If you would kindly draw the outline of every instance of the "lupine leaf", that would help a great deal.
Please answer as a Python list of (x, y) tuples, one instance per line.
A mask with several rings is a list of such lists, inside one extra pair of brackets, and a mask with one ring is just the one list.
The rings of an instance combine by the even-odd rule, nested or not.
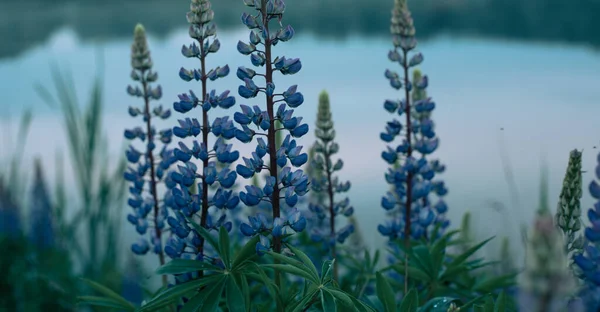
[(192, 226), (198, 233), (200, 235), (217, 251), (221, 251), (220, 250), (217, 240), (205, 229), (201, 226), (195, 222), (186, 217), (188, 223), (192, 225)]
[(459, 299), (447, 297), (437, 297), (433, 298), (427, 302), (421, 307), (419, 308), (418, 312), (447, 312), (453, 302), (455, 304), (458, 306), (460, 301)]
[(232, 268), (236, 268), (238, 267), (246, 261), (248, 261), (255, 257), (256, 257), (256, 253), (255, 249), (256, 243), (260, 240), (259, 236), (254, 236), (256, 237), (251, 238), (241, 249), (236, 255), (234, 261), (233, 259), (233, 263)]
[(321, 272), (321, 283), (324, 283), (328, 278), (331, 279), (333, 271), (334, 263), (335, 260), (327, 260), (323, 262)]
[(418, 308), (419, 304), (419, 300), (417, 291), (413, 288), (406, 294), (401, 303), (399, 310), (399, 312), (416, 312)]
[(221, 295), (225, 287), (227, 279), (224, 279), (219, 282), (211, 286), (211, 291), (207, 292), (206, 297), (204, 303), (199, 311), (200, 312), (213, 312), (217, 311), (221, 297)]
[(491, 296), (487, 296), (489, 297), (487, 298), (484, 306), (484, 311), (487, 312), (494, 312), (494, 307), (495, 305), (492, 297)]
[(81, 278), (81, 280), (91, 287), (91, 288), (100, 293), (117, 302), (119, 302), (124, 306), (126, 306), (130, 308), (135, 308), (134, 305), (115, 292), (108, 288), (96, 282), (87, 279)]
[(227, 307), (231, 312), (243, 312), (248, 311), (244, 297), (245, 294), (243, 292), (238, 286), (235, 281), (235, 279), (231, 277), (227, 279), (226, 285), (226, 289)]
[(211, 275), (203, 277), (203, 278), (191, 281), (171, 287), (160, 293), (151, 300), (148, 303), (141, 307), (140, 312), (145, 311), (151, 311), (156, 308), (162, 307), (170, 304), (174, 301), (178, 300), (185, 294), (191, 291), (197, 290), (203, 286), (216, 284), (225, 277), (221, 274), (216, 275)]
[(508, 306), (507, 300), (508, 302), (506, 295), (504, 291), (501, 291), (498, 296), (496, 300), (495, 305), (494, 312), (503, 312), (507, 310), (507, 304)]
[(188, 300), (179, 311), (180, 312), (195, 312), (199, 310), (202, 306), (206, 297), (204, 293), (196, 293), (193, 297)]
[[(409, 265), (407, 269), (408, 269), (408, 274), (409, 278), (411, 278), (425, 282), (429, 282), (433, 280), (427, 273), (420, 269), (416, 267)], [(405, 266), (400, 264), (396, 264), (394, 265), (393, 266), (394, 270), (401, 274), (405, 274)]]
[(316, 284), (320, 284), (318, 279), (316, 279), (305, 269), (300, 268), (292, 265), (286, 264), (265, 264), (260, 266), (270, 268), (277, 270), (289, 273), (294, 275), (299, 276), (311, 281), (312, 283)]
[(296, 312), (303, 311), (303, 308), (304, 310), (306, 304), (307, 304), (318, 294), (319, 290), (315, 288), (314, 290), (304, 296), (300, 301), (293, 305), (293, 310), (291, 311)]
[(509, 286), (514, 283), (514, 278), (519, 274), (517, 273), (494, 277), (486, 279), (481, 282), (477, 283), (474, 288), (475, 291), (486, 292), (490, 292), (496, 289)]
[(396, 307), (395, 296), (393, 291), (386, 278), (378, 271), (376, 274), (376, 285), (377, 295), (379, 299), (382, 303), (385, 309), (385, 312), (396, 312)]
[(323, 288), (324, 290), (328, 292), (335, 298), (342, 303), (347, 307), (353, 307), (353, 303), (350, 296), (342, 291), (336, 289), (330, 288)]
[(321, 288), (320, 292), (321, 302), (323, 309), (323, 311), (329, 311), (333, 312), (338, 311), (336, 302), (332, 295), (328, 292)]
[(219, 252), (222, 258), (226, 268), (231, 269), (231, 258), (229, 235), (226, 229), (222, 226), (219, 231)]
[(84, 304), (93, 306), (97, 306), (111, 308), (128, 311), (135, 311), (135, 307), (129, 303), (130, 304), (124, 304), (119, 300), (114, 299), (106, 297), (90, 296), (79, 296), (77, 298), (79, 304)]
[(465, 261), (482, 247), (494, 238), (494, 236), (489, 238), (470, 248), (462, 254), (452, 260), (452, 261), (448, 266), (449, 269), (455, 266), (459, 265)]
[(319, 276), (313, 272), (305, 265), (301, 262), (290, 257), (285, 256), (280, 254), (269, 251), (265, 253), (270, 255), (277, 260), (281, 262), (286, 263), (295, 267), (307, 273), (309, 277), (306, 278), (310, 280), (315, 284), (319, 284)]
[(223, 271), (221, 267), (216, 266), (212, 264), (196, 260), (186, 259), (173, 259), (155, 271), (158, 274), (180, 274), (184, 273), (200, 271), (204, 270), (219, 271)]
[(315, 276), (318, 276), (318, 272), (314, 264), (306, 254), (299, 249), (295, 247), (290, 244), (286, 246), (295, 254), (296, 258), (297, 257), (306, 265)]
[[(420, 245), (413, 248), (412, 259), (414, 259), (416, 264), (426, 273), (433, 279), (435, 279), (437, 274), (434, 270), (433, 260), (428, 248), (424, 245)], [(408, 258), (411, 259), (411, 257)]]

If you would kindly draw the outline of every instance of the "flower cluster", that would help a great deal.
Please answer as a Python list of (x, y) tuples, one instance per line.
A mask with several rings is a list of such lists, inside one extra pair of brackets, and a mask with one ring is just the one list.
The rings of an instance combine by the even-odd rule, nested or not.
[(0, 178), (0, 236), (7, 236), (5, 237), (15, 238), (19, 236), (21, 232), (21, 218), (20, 214), (19, 207), (12, 198), (11, 193), (8, 188), (4, 184)]
[[(230, 164), (238, 160), (239, 154), (227, 140), (234, 138), (236, 129), (233, 122), (228, 116), (215, 118), (211, 124), (208, 113), (217, 108), (227, 109), (235, 105), (235, 99), (228, 90), (218, 94), (216, 90), (208, 90), (207, 83), (227, 76), (230, 71), (228, 65), (207, 70), (206, 59), (209, 54), (218, 52), (221, 44), (216, 36), (216, 27), (213, 21), (214, 13), (209, 0), (192, 0), (190, 10), (187, 14), (187, 20), (190, 25), (188, 34), (196, 41), (190, 45), (184, 45), (180, 53), (187, 58), (199, 59), (200, 69), (180, 69), (179, 76), (184, 81), (201, 81), (202, 96), (198, 97), (191, 89), (188, 94), (181, 94), (173, 105), (174, 110), (183, 114), (189, 113), (196, 108), (200, 110), (201, 120), (194, 118), (186, 118), (178, 120), (179, 125), (173, 128), (174, 135), (181, 139), (174, 151), (174, 156), (180, 163), (177, 170), (169, 175), (170, 196), (166, 201), (174, 214), (167, 219), (173, 234), (166, 244), (165, 251), (169, 257), (203, 260), (210, 259), (215, 263), (219, 261), (208, 256), (203, 238), (193, 228), (189, 222), (197, 222), (208, 231), (217, 230), (223, 226), (229, 231), (232, 227), (232, 223), (226, 220), (226, 211), (236, 208), (239, 202), (238, 196), (231, 190), (237, 180), (237, 173), (229, 168)], [(197, 277), (198, 273), (178, 275), (177, 283)], [(212, 134), (216, 140), (211, 144), (208, 136)], [(184, 139), (190, 140), (186, 145)]]
[[(424, 56), (420, 53), (414, 53), (409, 58), (409, 54), (416, 46), (415, 31), (412, 19), (405, 0), (396, 0), (392, 11), (391, 30), (395, 48), (389, 52), (388, 57), (392, 62), (399, 63), (403, 70), (403, 77), (394, 71), (386, 70), (385, 75), (394, 89), (399, 90), (404, 87), (405, 97), (401, 100), (385, 100), (384, 109), (393, 115), (404, 116), (405, 122), (395, 119), (387, 123), (385, 130), (379, 137), (385, 142), (391, 144), (400, 136), (401, 142), (394, 146), (388, 145), (386, 151), (382, 152), (382, 157), (391, 167), (385, 175), (386, 180), (391, 186), (391, 191), (382, 199), (381, 206), (395, 218), (385, 225), (379, 225), (378, 229), (381, 234), (390, 238), (431, 238), (433, 225), (444, 230), (449, 224), (445, 214), (448, 208), (442, 198), (433, 204), (428, 196), (433, 193), (440, 197), (446, 195), (447, 190), (443, 182), (434, 180), (436, 174), (443, 172), (445, 168), (439, 161), (426, 158), (437, 149), (439, 143), (431, 116), (436, 104), (427, 95), (428, 78), (415, 69), (412, 82), (409, 78), (410, 69), (421, 64)], [(415, 156), (418, 152), (420, 157)]]
[(54, 225), (52, 206), (42, 168), (42, 165), (39, 159), (36, 159), (35, 166), (35, 178), (32, 190), (30, 216), (31, 214), (31, 226), (29, 238), (37, 248), (44, 249), (52, 248), (55, 244)]
[[(593, 207), (587, 211), (587, 216), (591, 225), (584, 229), (585, 240), (583, 246), (583, 252), (577, 253), (573, 256), (573, 260), (581, 272), (579, 277), (583, 280), (584, 284), (582, 288), (581, 296), (585, 301), (586, 311), (597, 311), (600, 307), (600, 184), (594, 179), (589, 185), (589, 192), (596, 201)], [(598, 164), (595, 169), (596, 178), (600, 180), (600, 153), (597, 158)]]
[[(133, 117), (142, 116), (145, 126), (125, 130), (124, 135), (126, 139), (133, 140), (138, 139), (144, 143), (144, 149), (140, 151), (132, 144), (126, 152), (126, 156), (130, 165), (124, 175), (125, 179), (131, 183), (129, 190), (131, 195), (128, 201), (129, 206), (133, 209), (133, 213), (128, 214), (127, 220), (135, 226), (138, 233), (144, 235), (150, 232), (150, 244), (145, 237), (133, 244), (131, 248), (134, 253), (140, 255), (146, 254), (152, 248), (153, 252), (159, 255), (160, 263), (164, 265), (164, 260), (162, 236), (168, 215), (167, 209), (162, 199), (157, 193), (158, 182), (165, 182), (169, 168), (175, 161), (172, 150), (167, 148), (172, 139), (172, 130), (168, 129), (157, 132), (152, 123), (152, 117), (163, 119), (169, 118), (171, 114), (170, 110), (157, 106), (151, 109), (150, 100), (159, 100), (162, 96), (162, 90), (160, 85), (152, 86), (157, 80), (158, 76), (156, 72), (152, 70), (153, 65), (147, 43), (144, 27), (139, 24), (135, 27), (134, 40), (131, 50), (132, 80), (139, 82), (140, 86), (128, 86), (127, 91), (131, 96), (143, 98), (144, 105), (141, 109), (136, 107), (129, 107), (129, 114)], [(158, 140), (162, 144), (162, 148), (156, 153)], [(146, 183), (150, 184), (145, 188)]]
[[(570, 154), (569, 161), (559, 199), (556, 215), (556, 223), (565, 235), (565, 247), (571, 259), (573, 254), (582, 252), (583, 238), (580, 234), (581, 226), (581, 213), (580, 200), (582, 196), (582, 176), (581, 165), (582, 153), (574, 149)], [(573, 267), (572, 262), (569, 266)]]
[[(303, 230), (307, 222), (296, 209), (291, 209), (287, 217), (282, 216), (281, 208), (284, 204), (291, 208), (297, 205), (299, 198), (308, 192), (308, 178), (302, 170), (293, 171), (288, 162), (294, 167), (300, 167), (307, 162), (308, 156), (293, 138), (300, 138), (308, 132), (308, 125), (302, 123), (302, 118), (295, 116), (293, 108), (299, 107), (305, 101), (302, 93), (298, 92), (296, 84), (277, 94), (273, 80), (273, 74), (277, 71), (284, 75), (293, 75), (300, 71), (302, 66), (299, 59), (282, 56), (272, 59), (272, 47), (278, 43), (290, 40), (294, 34), (292, 26), (282, 27), (277, 30), (269, 29), (270, 21), (277, 18), (280, 22), (285, 10), (284, 0), (244, 0), (245, 5), (255, 9), (256, 14), (243, 13), (241, 20), (250, 30), (249, 42), (238, 42), (237, 49), (242, 55), (249, 55), (254, 66), (265, 68), (264, 75), (250, 68), (239, 67), (236, 74), (243, 83), (238, 89), (239, 95), (247, 99), (256, 97), (260, 92), (266, 96), (266, 106), (264, 110), (259, 106), (240, 105), (241, 112), (235, 112), (234, 119), (242, 128), (235, 131), (235, 137), (245, 143), (250, 143), (257, 135), (257, 147), (250, 157), (243, 157), (243, 163), (236, 167), (236, 172), (247, 180), (263, 170), (268, 170), (268, 176), (263, 187), (252, 185), (246, 186), (244, 191), (240, 192), (240, 200), (246, 205), (252, 207), (264, 202), (271, 206), (272, 219), (259, 215), (249, 217), (249, 224), (242, 224), (240, 229), (246, 236), (261, 235), (260, 242), (255, 246), (259, 255), (272, 247), (277, 252), (281, 252), (281, 236), (288, 227), (297, 232)], [(276, 136), (281, 131), (288, 132), (280, 146), (276, 142)], [(255, 81), (255, 77), (262, 77), (265, 81), (263, 86), (258, 86)], [(267, 165), (263, 159), (268, 154)], [(267, 238), (270, 232), (273, 239)]]
[[(309, 209), (316, 218), (328, 222), (317, 222), (317, 224), (327, 225), (326, 228), (314, 227), (310, 237), (315, 241), (323, 242), (333, 258), (336, 258), (336, 243), (343, 244), (348, 237), (354, 232), (354, 225), (350, 223), (340, 229), (336, 229), (336, 217), (340, 215), (347, 217), (353, 216), (354, 209), (351, 205), (348, 197), (341, 200), (335, 201), (335, 193), (343, 193), (348, 191), (351, 185), (349, 181), (344, 182), (340, 182), (338, 177), (333, 176), (334, 173), (341, 170), (343, 166), (343, 162), (340, 158), (334, 163), (331, 157), (340, 151), (338, 143), (334, 142), (335, 136), (335, 132), (330, 105), (328, 93), (324, 91), (319, 96), (319, 101), (316, 125), (315, 135), (317, 139), (314, 146), (314, 156), (311, 160), (310, 166), (314, 173), (311, 182), (313, 193), (322, 193), (327, 199), (321, 202), (313, 202), (309, 204)], [(334, 276), (337, 276), (337, 265), (334, 269)]]

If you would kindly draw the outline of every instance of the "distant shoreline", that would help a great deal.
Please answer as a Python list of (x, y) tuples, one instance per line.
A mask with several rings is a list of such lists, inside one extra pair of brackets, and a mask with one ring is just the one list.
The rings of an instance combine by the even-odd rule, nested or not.
[[(594, 48), (600, 47), (600, 38), (595, 32), (600, 26), (600, 19), (595, 19), (594, 12), (600, 12), (600, 2), (591, 0), (576, 0), (568, 2), (560, 0), (532, 0), (525, 2), (518, 0), (422, 0), (409, 2), (420, 38), (427, 38), (442, 34), (541, 42), (572, 44)], [(130, 0), (126, 2), (107, 0), (100, 3), (88, 0), (70, 1), (62, 0), (51, 4), (42, 0), (25, 2), (18, 0), (1, 0), (0, 19), (0, 59), (14, 57), (45, 41), (60, 28), (70, 27), (84, 40), (129, 38), (135, 22), (142, 22), (150, 34), (161, 37), (178, 28), (186, 27), (185, 13), (188, 9), (189, 0)], [(343, 38), (354, 34), (378, 36), (388, 35), (391, 0), (305, 0), (301, 2), (287, 1), (288, 13), (283, 22), (292, 24), (298, 32), (311, 32), (327, 38)], [(219, 0), (213, 2), (217, 22), (220, 29), (233, 29), (242, 26), (239, 17), (244, 9), (242, 0)]]

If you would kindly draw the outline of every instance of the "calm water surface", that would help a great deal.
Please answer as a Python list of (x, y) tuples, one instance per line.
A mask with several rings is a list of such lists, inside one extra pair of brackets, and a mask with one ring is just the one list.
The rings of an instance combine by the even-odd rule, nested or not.
[[(520, 253), (519, 222), (529, 223), (537, 206), (540, 168), (544, 159), (550, 171), (550, 195), (553, 203), (557, 200), (570, 149), (584, 149), (583, 162), (585, 186), (591, 180), (598, 150), (593, 148), (600, 143), (598, 117), (600, 113), (600, 55), (584, 48), (442, 37), (418, 45), (426, 57), (421, 70), (430, 76), (429, 93), (438, 104), (434, 116), (441, 145), (435, 156), (448, 166), (444, 176), (450, 191), (447, 197), (452, 221), (457, 225), (464, 211), (472, 211), (475, 229), (481, 239), (491, 235), (511, 236), (514, 251)], [(294, 40), (275, 47), (276, 54), (302, 58), (303, 70), (293, 77), (276, 77), (278, 90), (297, 83), (307, 102), (296, 111), (312, 126), (315, 120), (318, 94), (323, 88), (329, 92), (342, 157), (346, 163), (341, 178), (351, 180), (353, 184), (350, 194), (365, 240), (375, 248), (384, 243), (375, 228), (385, 218), (379, 199), (387, 188), (383, 177), (386, 167), (380, 155), (385, 145), (377, 137), (390, 117), (382, 107), (383, 100), (402, 96), (388, 86), (383, 74), (386, 68), (395, 69), (385, 56), (391, 45), (389, 40), (354, 36), (344, 40), (321, 40), (315, 36), (298, 34)], [(138, 122), (127, 115), (127, 106), (140, 104), (124, 92), (129, 80), (129, 40), (111, 40), (100, 43), (81, 43), (72, 30), (62, 29), (49, 40), (14, 59), (0, 59), (0, 115), (2, 123), (15, 131), (17, 117), (24, 108), (34, 109), (35, 118), (25, 155), (26, 161), (41, 155), (47, 167), (53, 169), (55, 152), (66, 148), (59, 111), (46, 106), (34, 91), (34, 83), (40, 83), (51, 88), (50, 63), (55, 62), (72, 72), (80, 101), (85, 103), (100, 57), (103, 61), (105, 111), (103, 117), (105, 130), (111, 139), (109, 146), (113, 158), (121, 157), (123, 129)], [(181, 45), (190, 43), (186, 29), (179, 29), (160, 41), (150, 35), (149, 42), (156, 69), (164, 91), (163, 104), (170, 107), (178, 94), (190, 89), (199, 90), (199, 84), (182, 82), (177, 76), (180, 66), (193, 67), (199, 64), (180, 56)], [(246, 30), (219, 32), (221, 51), (209, 58), (208, 64), (213, 67), (229, 64), (233, 74), (209, 85), (219, 91), (229, 88), (235, 91), (240, 83), (234, 73), (238, 66), (251, 66), (249, 59), (236, 51), (236, 42), (247, 38)], [(509, 156), (518, 190), (518, 202), (511, 198), (502, 167), (501, 150)], [(127, 245), (136, 238), (131, 227), (124, 226)], [(307, 147), (314, 140), (311, 133), (299, 141)], [(237, 144), (243, 155), (250, 153), (251, 147)], [(591, 206), (591, 199), (585, 191), (584, 207)], [(255, 104), (260, 102), (238, 98), (238, 103)], [(496, 254), (496, 245), (492, 244), (488, 250), (491, 255)], [(501, 204), (506, 214), (493, 210)], [(49, 181), (53, 181), (54, 171), (49, 169)], [(11, 150), (0, 150), (3, 155)], [(176, 121), (173, 117), (167, 127)]]

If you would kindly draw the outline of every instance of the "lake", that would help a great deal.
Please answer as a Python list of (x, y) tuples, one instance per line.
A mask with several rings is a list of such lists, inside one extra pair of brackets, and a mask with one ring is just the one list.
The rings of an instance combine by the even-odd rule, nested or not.
[[(520, 223), (529, 224), (538, 206), (540, 171), (543, 163), (549, 168), (551, 205), (555, 208), (570, 150), (583, 148), (584, 192), (582, 205), (586, 210), (593, 202), (586, 189), (592, 178), (600, 141), (598, 122), (600, 111), (600, 53), (583, 44), (550, 43), (506, 40), (454, 35), (439, 35), (420, 42), (418, 49), (426, 57), (421, 69), (430, 79), (429, 93), (438, 104), (433, 116), (441, 143), (435, 155), (448, 167), (443, 176), (449, 189), (448, 199), (450, 219), (457, 227), (464, 212), (471, 211), (478, 238), (510, 236), (514, 253), (521, 254)], [(373, 247), (381, 247), (384, 241), (375, 228), (385, 217), (379, 201), (387, 189), (383, 176), (386, 166), (380, 155), (385, 146), (378, 136), (391, 116), (383, 108), (383, 100), (403, 96), (390, 88), (383, 74), (386, 68), (398, 70), (387, 59), (387, 52), (392, 46), (388, 36), (350, 35), (340, 38), (320, 36), (318, 31), (299, 32), (293, 41), (275, 46), (275, 54), (301, 58), (304, 67), (298, 75), (276, 78), (278, 89), (297, 83), (306, 103), (296, 111), (311, 127), (315, 122), (318, 93), (324, 89), (329, 92), (341, 158), (346, 162), (340, 178), (350, 180), (353, 185), (349, 194), (365, 239)], [(130, 38), (118, 37), (100, 40), (82, 40), (72, 27), (63, 27), (52, 32), (48, 38), (13, 56), (0, 58), (0, 84), (3, 90), (0, 100), (0, 116), (3, 125), (15, 131), (20, 112), (27, 107), (34, 111), (34, 121), (24, 157), (26, 164), (36, 156), (42, 156), (51, 182), (54, 178), (54, 153), (66, 149), (60, 112), (47, 106), (34, 91), (33, 85), (39, 82), (52, 90), (50, 64), (54, 62), (72, 72), (80, 101), (85, 102), (101, 58), (103, 65), (105, 111), (103, 115), (104, 130), (110, 138), (109, 151), (112, 158), (122, 157), (123, 129), (136, 121), (127, 115), (127, 106), (140, 104), (126, 94), (125, 89), (130, 82)], [(199, 66), (180, 54), (181, 45), (190, 43), (185, 26), (156, 37), (150, 28), (149, 45), (163, 91), (162, 105), (170, 107), (180, 93), (200, 89), (199, 83), (186, 83), (178, 78), (179, 67)], [(237, 40), (247, 40), (248, 34), (244, 29), (234, 27), (218, 32), (222, 51), (208, 58), (208, 66), (230, 65), (233, 74), (208, 85), (220, 91), (230, 88), (234, 94), (240, 82), (234, 73), (237, 66), (251, 66), (249, 59), (236, 51)], [(503, 167), (502, 152), (508, 157), (518, 192), (518, 201), (511, 196)], [(125, 226), (125, 249), (135, 238), (133, 227)], [(311, 132), (298, 142), (307, 147), (313, 142), (315, 135)], [(251, 146), (235, 143), (243, 156), (251, 154)], [(491, 256), (497, 255), (499, 239), (485, 250)], [(237, 104), (258, 104), (258, 100), (245, 100), (238, 96)], [(6, 156), (11, 150), (1, 149), (0, 156)], [(177, 121), (172, 117), (166, 126), (172, 126)], [(73, 178), (68, 178), (66, 183), (73, 184)], [(503, 206), (504, 214), (496, 211)], [(73, 176), (67, 167), (67, 177)]]

